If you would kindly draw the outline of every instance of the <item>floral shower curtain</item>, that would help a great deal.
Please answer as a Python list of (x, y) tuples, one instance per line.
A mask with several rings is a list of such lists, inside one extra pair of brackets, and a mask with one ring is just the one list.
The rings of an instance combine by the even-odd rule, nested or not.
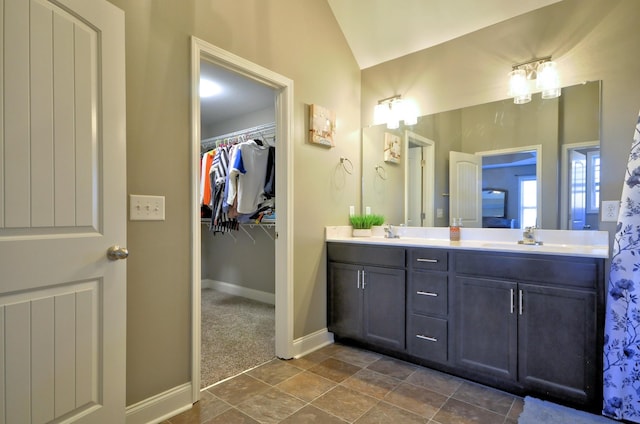
[(638, 302), (640, 294), (640, 116), (634, 133), (632, 146), (628, 161), (622, 193), (620, 212), (613, 247), (606, 305), (604, 344), (604, 389), (603, 414), (610, 417), (640, 423), (640, 306)]

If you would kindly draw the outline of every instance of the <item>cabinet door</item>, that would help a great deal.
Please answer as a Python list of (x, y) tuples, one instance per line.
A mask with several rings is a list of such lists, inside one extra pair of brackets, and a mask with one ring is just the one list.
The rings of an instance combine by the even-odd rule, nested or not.
[(519, 370), (520, 380), (526, 387), (568, 400), (583, 403), (595, 401), (594, 397), (597, 383), (597, 373), (600, 368), (597, 353), (596, 339), (597, 317), (595, 292), (520, 284), (518, 289), (522, 291), (522, 313), (519, 317)]
[(359, 273), (362, 269), (360, 266), (329, 262), (328, 291), (328, 329), (339, 337), (352, 338), (361, 338), (362, 332), (362, 292)]
[(401, 269), (370, 267), (364, 267), (364, 279), (365, 287), (363, 291), (364, 297), (363, 315), (364, 337), (367, 342), (378, 345), (393, 348), (397, 350), (404, 350), (405, 346), (405, 271)]
[(513, 303), (517, 286), (513, 283), (487, 279), (462, 277), (457, 277), (454, 311), (455, 317), (455, 355), (457, 364), (464, 368), (503, 379), (516, 381), (517, 376), (517, 314)]

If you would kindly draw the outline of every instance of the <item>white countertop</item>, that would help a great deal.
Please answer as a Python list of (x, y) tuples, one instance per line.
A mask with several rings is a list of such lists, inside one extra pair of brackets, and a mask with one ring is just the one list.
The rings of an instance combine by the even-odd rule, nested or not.
[(602, 231), (536, 230), (536, 239), (544, 243), (540, 245), (530, 245), (518, 244), (518, 240), (522, 240), (522, 230), (516, 229), (505, 229), (461, 228), (461, 241), (449, 241), (449, 229), (445, 227), (394, 227), (401, 237), (395, 239), (385, 238), (383, 227), (373, 227), (372, 237), (353, 237), (351, 226), (330, 226), (325, 228), (325, 241), (393, 246), (416, 247), (431, 247), (455, 249), (510, 252), (517, 253), (565, 255), (569, 256), (603, 258), (609, 258), (609, 249), (608, 232)]

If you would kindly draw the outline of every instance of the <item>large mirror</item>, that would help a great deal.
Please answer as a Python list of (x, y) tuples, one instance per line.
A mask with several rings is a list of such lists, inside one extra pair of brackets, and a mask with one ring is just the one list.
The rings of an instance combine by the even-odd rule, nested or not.
[[(392, 130), (380, 125), (364, 128), (362, 134), (362, 206), (364, 210), (384, 215), (388, 223), (415, 226), (448, 226), (451, 219), (464, 216), (465, 225), (479, 227), (521, 228), (531, 225), (547, 229), (598, 229), (599, 216), (600, 130), (600, 81), (596, 81), (563, 88), (560, 98), (543, 100), (536, 94), (530, 103), (517, 105), (510, 99), (419, 117), (417, 124)], [(450, 159), (451, 152), (476, 160), (480, 168), (477, 195), (458, 191), (470, 185), (468, 181), (456, 181), (451, 171), (457, 169), (458, 159)], [(483, 214), (482, 189), (504, 192), (504, 212), (501, 217), (494, 216), (496, 208), (492, 207), (491, 213)], [(400, 154), (390, 158), (383, 153), (390, 140), (400, 144)], [(464, 214), (475, 210), (480, 218), (475, 223)], [(475, 209), (468, 202), (475, 200)]]

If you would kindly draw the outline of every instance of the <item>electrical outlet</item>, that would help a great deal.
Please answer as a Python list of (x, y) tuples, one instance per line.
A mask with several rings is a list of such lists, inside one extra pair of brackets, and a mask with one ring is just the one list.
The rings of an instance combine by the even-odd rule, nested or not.
[(355, 206), (351, 205), (353, 206), (349, 206), (349, 216), (351, 216), (355, 215)]
[(370, 206), (366, 206), (365, 211), (365, 215), (371, 215), (371, 208)]
[(130, 195), (130, 220), (134, 221), (139, 220), (165, 220), (165, 196)]
[(436, 211), (436, 217), (439, 218), (443, 218), (443, 209), (441, 208), (437, 208)]
[(618, 218), (620, 203), (620, 201), (602, 201), (601, 208), (601, 221), (606, 222), (616, 222)]

